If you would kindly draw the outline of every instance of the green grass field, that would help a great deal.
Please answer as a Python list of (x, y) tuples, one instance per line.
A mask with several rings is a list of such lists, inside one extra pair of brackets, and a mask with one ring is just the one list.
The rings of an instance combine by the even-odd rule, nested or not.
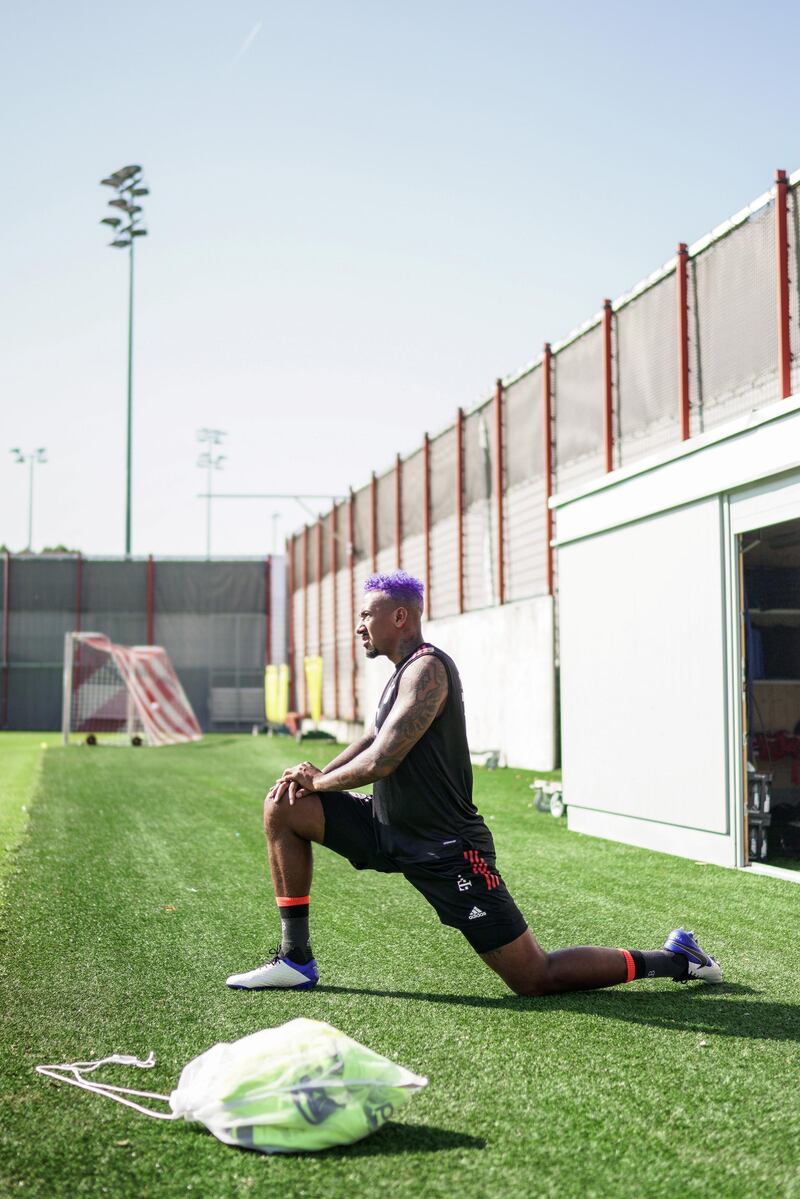
[[(325, 851), (318, 852), (312, 912), (322, 983), (313, 993), (239, 993), (224, 987), (226, 973), (255, 966), (276, 941), (277, 919), (267, 880), (260, 828), (264, 788), (298, 752), (290, 740), (225, 736), (174, 749), (49, 748), (38, 767), (38, 741), (2, 736), (0, 763), (27, 751), (12, 800), (4, 787), (3, 808), (29, 806), (30, 818), (6, 870), (2, 931), (3, 1093), (0, 1105), (0, 1195), (55, 1197), (244, 1196), (435, 1196), (476, 1199), (492, 1196), (800, 1196), (800, 979), (797, 964), (800, 889), (788, 882), (705, 866), (567, 833), (565, 823), (533, 809), (528, 774), (518, 771), (477, 772), (476, 795), (496, 837), (503, 873), (545, 947), (588, 942), (646, 948), (658, 945), (672, 926), (686, 922), (724, 960), (728, 981), (720, 988), (659, 982), (549, 999), (521, 1000), (510, 995), (453, 930), (443, 929), (423, 900), (400, 877), (359, 874)], [(356, 1146), (309, 1157), (267, 1157), (223, 1146), (196, 1124), (162, 1124), (34, 1074), (35, 1064), (155, 1050), (157, 1066), (152, 1072), (108, 1071), (107, 1080), (169, 1092), (186, 1062), (218, 1040), (229, 1040), (302, 1014), (325, 1020), (430, 1080), (397, 1121)], [(323, 761), (321, 744), (303, 748)], [(13, 831), (0, 811), (7, 845)]]
[(27, 826), (31, 800), (34, 792), (42, 762), (43, 749), (60, 744), (60, 737), (53, 733), (2, 733), (0, 737), (0, 813), (0, 906), (2, 901), (5, 878), (11, 866), (16, 848)]

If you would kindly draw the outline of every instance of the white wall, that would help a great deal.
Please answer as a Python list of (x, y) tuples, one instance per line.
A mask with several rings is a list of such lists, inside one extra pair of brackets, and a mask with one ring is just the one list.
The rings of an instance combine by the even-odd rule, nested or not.
[(793, 511), (800, 459), (800, 401), (797, 397), (758, 411), (648, 461), (612, 474), (571, 496), (556, 497), (560, 602), (562, 760), (569, 826), (579, 831), (730, 866), (740, 861), (743, 798), (738, 586), (735, 538), (754, 496), (770, 511)]
[[(572, 815), (583, 809), (726, 836), (728, 817), (725, 633), (720, 500), (712, 498), (564, 546), (559, 560), (562, 711), (563, 790)], [(656, 847), (662, 847), (663, 833), (653, 830)]]
[[(432, 621), (423, 625), (423, 636), (453, 657), (461, 676), (464, 693), (468, 738), (473, 752), (490, 749), (501, 750), (501, 763), (529, 769), (550, 770), (556, 761), (553, 598), (546, 596)], [(382, 690), (394, 667), (385, 658), (365, 662), (365, 712), (372, 717)], [(341, 722), (323, 721), (321, 726), (341, 739), (352, 740), (361, 729)]]
[(452, 656), (459, 670), (464, 692), (468, 736), (472, 750), (500, 749), (503, 764), (531, 769), (552, 770), (556, 762), (556, 721), (554, 659), (554, 609), (552, 597), (544, 596), (431, 622), (424, 630), (426, 638)]

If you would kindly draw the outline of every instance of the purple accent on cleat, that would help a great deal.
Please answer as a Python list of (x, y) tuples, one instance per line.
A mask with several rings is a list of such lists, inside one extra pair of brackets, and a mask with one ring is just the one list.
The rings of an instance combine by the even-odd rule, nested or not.
[(723, 981), (723, 973), (720, 963), (700, 947), (692, 932), (680, 928), (672, 931), (664, 943), (664, 949), (684, 958), (687, 972), (684, 977), (675, 979), (676, 983), (694, 980), (717, 985)]
[[(272, 959), (253, 970), (240, 974), (230, 976), (225, 982), (230, 989), (258, 991), (278, 989), (285, 990), (310, 990), (318, 984), (319, 973), (315, 959), (301, 965), (277, 950)], [(299, 978), (305, 981), (294, 981)]]
[(713, 960), (701, 948), (694, 937), (693, 933), (680, 928), (671, 932), (664, 943), (664, 949), (684, 956), (697, 965), (704, 966), (711, 965)]
[(319, 978), (319, 973), (315, 959), (311, 959), (308, 963), (301, 965), (297, 963), (292, 959), (284, 956), (283, 960), (287, 962), (295, 969), (305, 975), (308, 981), (300, 984), (290, 989), (301, 990), (311, 989), (317, 985)]

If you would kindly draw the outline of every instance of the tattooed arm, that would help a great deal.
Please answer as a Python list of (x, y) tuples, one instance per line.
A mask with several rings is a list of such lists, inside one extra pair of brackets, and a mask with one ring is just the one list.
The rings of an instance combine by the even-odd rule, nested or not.
[(348, 746), (328, 764), (323, 769), (323, 773), (328, 774), (356, 758), (372, 745), (376, 737), (374, 726), (371, 724), (362, 737)]
[(360, 753), (342, 766), (314, 776), (311, 789), (315, 791), (338, 791), (367, 784), (393, 773), (443, 709), (448, 696), (448, 679), (446, 669), (434, 655), (425, 655), (407, 667), (400, 680), (397, 697), (385, 722), (374, 740)]

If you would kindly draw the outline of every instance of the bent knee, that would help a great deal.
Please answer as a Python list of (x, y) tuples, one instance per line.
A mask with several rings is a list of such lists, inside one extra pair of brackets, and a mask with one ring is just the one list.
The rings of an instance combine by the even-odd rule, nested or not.
[(270, 831), (274, 831), (287, 825), (291, 809), (290, 808), (287, 800), (277, 803), (269, 798), (269, 794), (264, 799), (263, 816), (265, 830)]
[(286, 797), (277, 803), (266, 797), (264, 804), (264, 830), (268, 839), (273, 840), (289, 831), (304, 839), (311, 841), (322, 842), (324, 831), (324, 818), (320, 801), (315, 797), (305, 797), (291, 805)]
[(544, 980), (540, 981), (536, 980), (531, 983), (522, 985), (512, 986), (512, 990), (517, 997), (524, 998), (529, 998), (542, 997), (551, 993), (551, 989)]

